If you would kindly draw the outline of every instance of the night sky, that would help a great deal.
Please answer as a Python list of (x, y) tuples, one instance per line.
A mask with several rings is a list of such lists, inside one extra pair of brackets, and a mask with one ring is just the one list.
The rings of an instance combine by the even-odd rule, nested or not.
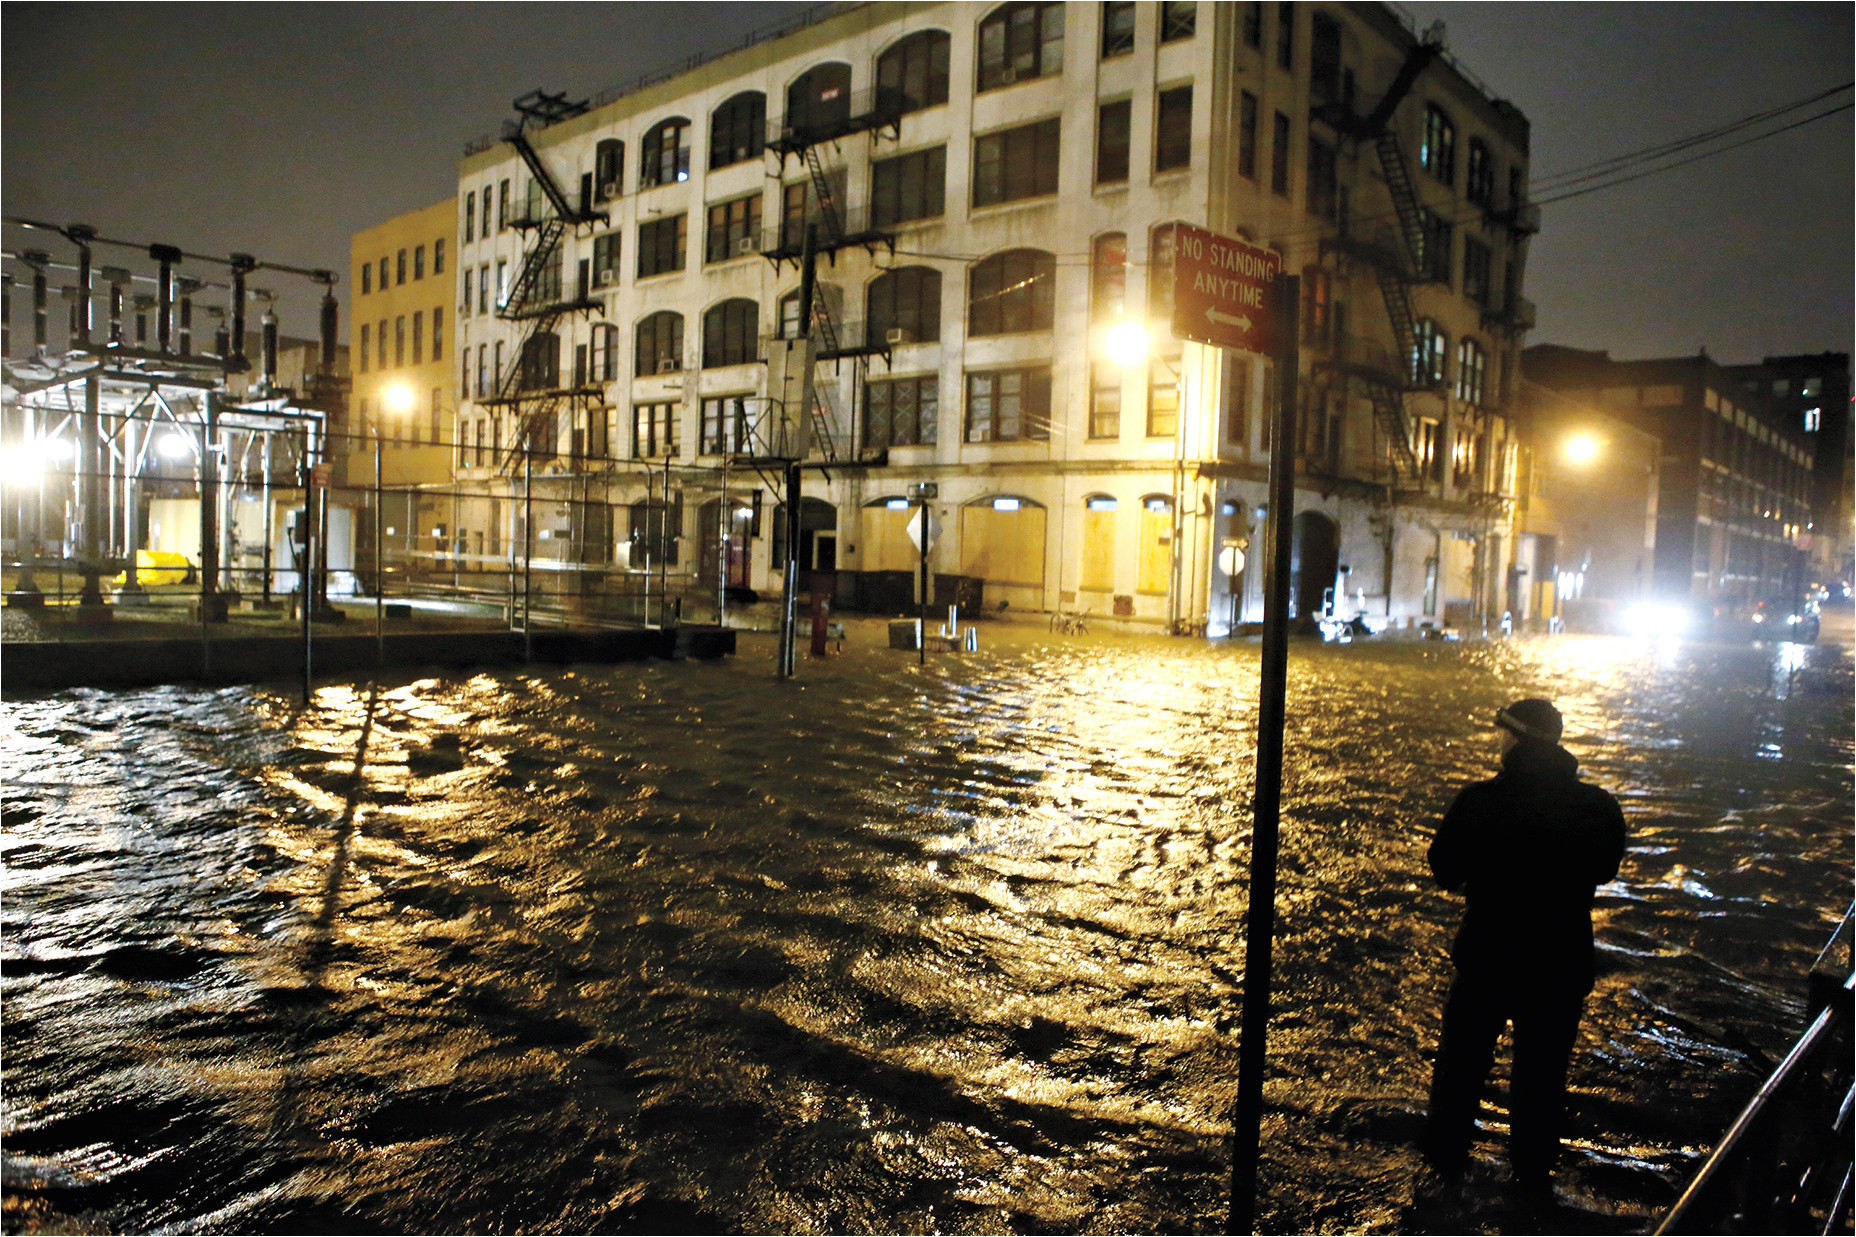
[[(514, 97), (538, 86), (584, 98), (694, 54), (737, 45), (747, 33), (803, 10), (798, 4), (141, 5), (12, 3), (3, 7), (4, 213), (98, 226), (105, 235), (219, 254), (241, 249), (275, 261), (347, 272), (350, 234), (456, 192), (455, 168), (465, 140), (496, 131)], [(1852, 118), (1847, 111), (1683, 168), (1546, 207), (1525, 282), (1540, 319), (1528, 341), (1608, 349), (1617, 357), (1692, 354), (1703, 345), (1720, 360), (1850, 347), (1852, 274)], [(1452, 54), (1532, 119), (1534, 179), (1670, 141), (1849, 82), (1853, 7), (1847, 4), (1461, 4), (1411, 5), (1420, 27), (1442, 17)], [(307, 284), (277, 278), (286, 333), (313, 331)], [(1786, 120), (1849, 102), (1847, 91)]]

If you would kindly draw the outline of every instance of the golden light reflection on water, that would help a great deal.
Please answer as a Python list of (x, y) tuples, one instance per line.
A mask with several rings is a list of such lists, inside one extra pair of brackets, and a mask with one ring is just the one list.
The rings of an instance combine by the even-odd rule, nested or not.
[[(154, 901), (194, 920), (195, 940), (247, 942), (202, 965), (235, 999), (178, 1013), (159, 988), (106, 1032), (95, 996), (24, 1007), (61, 1025), (104, 1077), (161, 1016), (201, 1029), (165, 1050), (203, 1082), (187, 1138), (216, 1138), (225, 1169), (199, 1189), (255, 1227), (304, 1226), (334, 1197), (375, 1227), (969, 1230), (1200, 1228), (1220, 1216), (1225, 1122), (1233, 1087), (1256, 690), (1255, 648), (1148, 639), (1054, 642), (1003, 628), (984, 653), (903, 668), (878, 647), (807, 665), (801, 684), (774, 684), (750, 647), (736, 662), (322, 686), (304, 709), (282, 696), (189, 697), (198, 724), (175, 802), (153, 802), (121, 772), (105, 782), (116, 812), (142, 811), (181, 848), (242, 837), (217, 879), (168, 880)], [(1784, 1008), (1784, 975), (1816, 939), (1816, 905), (1847, 886), (1847, 694), (1826, 693), (1822, 659), (1577, 637), (1455, 646), (1298, 647), (1292, 666), (1271, 1116), (1273, 1224), (1301, 1230), (1407, 1227), (1413, 1113), (1421, 1104), (1456, 903), (1432, 888), (1422, 860), (1431, 821), (1457, 783), (1494, 770), (1493, 709), (1522, 694), (1555, 697), (1587, 770), (1628, 797), (1636, 850), (1598, 908), (1608, 952), (1576, 1083), (1607, 1115), (1579, 1144), (1577, 1187), (1625, 1216), (1645, 1214), (1717, 1108), (1724, 1057), (1670, 1028), (1763, 998)], [(74, 822), (54, 790), (58, 761), (96, 752), (100, 730), (60, 738), (64, 717), (25, 714), (3, 758), (47, 764), (36, 821)], [(60, 843), (16, 888), (47, 932), (76, 928), (48, 872), (81, 872), (88, 844)], [(76, 1111), (90, 1082), (28, 1057), (37, 1111)], [(153, 751), (174, 740), (149, 706), (124, 725)], [(188, 1222), (188, 1214), (142, 1210), (122, 1228)], [(92, 920), (122, 895), (84, 884)], [(1663, 1097), (1646, 1115), (1636, 1079)]]

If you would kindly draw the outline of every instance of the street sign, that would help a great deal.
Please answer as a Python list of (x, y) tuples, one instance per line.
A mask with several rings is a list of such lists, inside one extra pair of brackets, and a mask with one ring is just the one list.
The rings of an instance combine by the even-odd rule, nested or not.
[(332, 480), (332, 464), (326, 463), (312, 465), (312, 484), (315, 488), (326, 489), (330, 487)]
[[(928, 509), (924, 506), (916, 508), (916, 514), (907, 522), (906, 531), (911, 543), (924, 553), (931, 548), (940, 535), (942, 523), (939, 517), (928, 513)], [(922, 528), (925, 513), (928, 521), (927, 546), (923, 545)]]
[(1174, 309), (1172, 331), (1176, 338), (1257, 353), (1267, 353), (1271, 346), (1271, 287), (1281, 268), (1281, 256), (1273, 251), (1180, 222), (1174, 232)]

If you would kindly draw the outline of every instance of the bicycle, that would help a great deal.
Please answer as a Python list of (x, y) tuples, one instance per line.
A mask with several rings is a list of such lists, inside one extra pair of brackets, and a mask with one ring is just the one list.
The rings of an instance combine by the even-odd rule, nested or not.
[(1087, 632), (1087, 620), (1091, 612), (1087, 610), (1077, 611), (1065, 611), (1061, 609), (1053, 612), (1050, 619), (1049, 628), (1051, 632), (1069, 635), (1081, 635)]

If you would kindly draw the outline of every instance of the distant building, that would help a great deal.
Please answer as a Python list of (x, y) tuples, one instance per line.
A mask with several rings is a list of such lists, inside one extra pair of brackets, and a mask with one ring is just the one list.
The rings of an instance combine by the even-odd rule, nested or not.
[(1640, 424), (1610, 412), (1597, 401), (1562, 395), (1524, 378), (1520, 395), (1516, 549), (1504, 604), (1516, 623), (1544, 628), (1556, 617), (1570, 630), (1609, 630), (1630, 604), (1650, 597), (1657, 533), (1661, 446), (1659, 438)]
[(1590, 402), (1605, 412), (1659, 437), (1662, 445), (1653, 582), (1659, 597), (1697, 599), (1727, 611), (1768, 595), (1801, 591), (1808, 580), (1806, 555), (1814, 489), (1814, 444), (1793, 417), (1774, 407), (1766, 393), (1749, 391), (1742, 375), (1706, 356), (1616, 362), (1605, 352), (1587, 352), (1554, 345), (1536, 345), (1522, 353), (1525, 378), (1562, 395)]
[(1813, 519), (1808, 536), (1810, 557), (1822, 580), (1856, 581), (1856, 561), (1853, 557), (1852, 498), (1852, 450), (1856, 443), (1851, 427), (1850, 359), (1848, 353), (1824, 353), (1766, 357), (1760, 364), (1730, 367), (1751, 394), (1758, 394), (1802, 432), (1813, 445), (1814, 486)]
[(377, 434), (383, 449), (383, 480), (389, 485), (448, 483), (451, 479), (456, 418), (454, 257), (457, 251), (454, 197), (355, 233), (352, 240), (349, 284), (354, 418), (346, 449), (351, 457), (350, 478), (357, 484), (371, 484), (373, 441)]

